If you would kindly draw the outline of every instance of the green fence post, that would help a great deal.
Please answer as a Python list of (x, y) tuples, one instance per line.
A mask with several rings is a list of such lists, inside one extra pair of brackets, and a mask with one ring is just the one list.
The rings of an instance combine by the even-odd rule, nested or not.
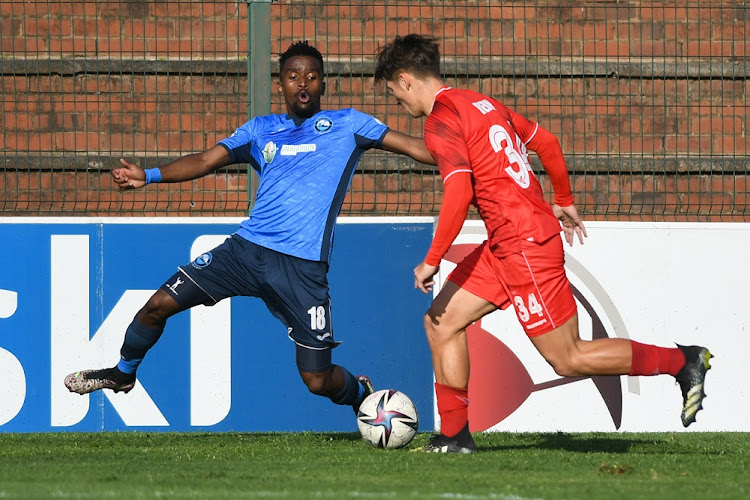
[[(273, 0), (241, 0), (248, 4), (248, 53), (247, 60), (248, 92), (247, 96), (248, 106), (248, 119), (258, 116), (269, 114), (271, 106), (270, 100), (271, 88), (271, 32), (270, 5)], [(254, 205), (258, 181), (257, 177), (252, 168), (248, 164), (248, 195), (249, 209)]]

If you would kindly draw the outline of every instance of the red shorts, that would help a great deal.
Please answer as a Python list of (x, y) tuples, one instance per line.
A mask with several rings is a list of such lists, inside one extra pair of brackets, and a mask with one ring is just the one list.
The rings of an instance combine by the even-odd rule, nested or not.
[(564, 254), (561, 237), (556, 236), (540, 244), (526, 241), (522, 241), (522, 251), (500, 258), (493, 255), (486, 240), (459, 263), (457, 267), (447, 278), (462, 288), (504, 309), (512, 304), (515, 308), (516, 314), (527, 335), (531, 337), (541, 335), (562, 325), (576, 313), (577, 307), (564, 267)]

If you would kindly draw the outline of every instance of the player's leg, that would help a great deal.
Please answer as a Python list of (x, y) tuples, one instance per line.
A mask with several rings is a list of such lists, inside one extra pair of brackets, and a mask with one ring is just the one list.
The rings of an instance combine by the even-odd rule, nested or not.
[(301, 378), (311, 393), (329, 398), (335, 404), (352, 406), (356, 413), (363, 399), (374, 391), (371, 382), (366, 376), (355, 377), (348, 369), (332, 363), (332, 349), (340, 344), (334, 337), (330, 295), (327, 277), (328, 265), (323, 262), (305, 260), (266, 249), (262, 249), (267, 268), (274, 271), (261, 278), (264, 282), (262, 297), (271, 312), (287, 326), (289, 338), (296, 343), (296, 362)]
[(453, 281), (447, 280), (424, 317), (424, 325), (432, 356), (435, 379), (438, 384), (456, 387), (468, 387), (470, 367), (465, 327), (498, 308), (494, 304), (462, 288)]
[[(136, 371), (146, 354), (156, 343), (160, 338), (169, 317), (183, 309), (163, 288), (156, 291), (136, 315), (126, 330), (120, 353), (120, 359), (117, 365), (111, 368), (87, 370), (72, 373), (66, 377), (64, 382), (69, 391), (81, 394), (86, 394), (101, 389), (110, 389), (116, 392), (128, 392), (134, 387), (136, 380)], [(173, 283), (180, 273), (176, 273), (165, 285)], [(198, 288), (199, 294), (203, 293)]]
[(128, 392), (134, 387), (136, 380), (136, 371), (148, 351), (157, 343), (163, 332), (168, 318), (177, 313), (200, 304), (212, 305), (225, 298), (237, 294), (235, 276), (229, 264), (232, 250), (231, 240), (227, 240), (224, 244), (202, 255), (188, 265), (183, 266), (156, 291), (138, 312), (126, 330), (118, 364), (111, 368), (87, 370), (72, 373), (66, 377), (64, 383), (71, 392), (85, 394), (101, 389), (110, 389), (116, 392)]
[(508, 301), (504, 291), (497, 281), (490, 263), (491, 254), (487, 244), (479, 246), (466, 257), (449, 276), (424, 317), (424, 325), (431, 351), (434, 371), (436, 400), (441, 421), (441, 432), (422, 449), (429, 452), (468, 453), (476, 451), (476, 446), (469, 432), (468, 419), (468, 387), (470, 368), (466, 330), (467, 326)]
[(424, 326), (431, 351), (435, 378), (435, 388), (438, 410), (441, 420), (441, 432), (424, 447), (422, 451), (449, 453), (471, 453), (477, 450), (468, 428), (468, 386), (470, 371), (470, 365), (465, 327), (496, 309), (496, 305), (483, 298), (473, 294), (452, 281), (447, 280), (424, 317)]
[(454, 436), (467, 422), (467, 395), (470, 370), (468, 347), (465, 328), (470, 324), (497, 308), (494, 304), (462, 288), (454, 282), (447, 280), (424, 317), (424, 325), (432, 356), (438, 407), (441, 418), (441, 432), (448, 436)]
[[(530, 340), (559, 376), (572, 377), (584, 375), (621, 375), (630, 373), (632, 355), (631, 342), (627, 339), (599, 339), (591, 341), (585, 341), (580, 338), (578, 327), (578, 315), (574, 315), (558, 327), (546, 332), (530, 336)], [(547, 303), (552, 304), (551, 297), (545, 297)], [(537, 291), (538, 296), (542, 295)]]
[(560, 327), (544, 334), (531, 338), (533, 344), (559, 375), (570, 377), (576, 376), (615, 375), (648, 376), (667, 374), (674, 376), (680, 385), (683, 396), (683, 407), (681, 413), (682, 424), (686, 427), (695, 421), (695, 416), (702, 407), (702, 401), (705, 396), (704, 385), (706, 372), (710, 367), (709, 360), (712, 356), (706, 347), (699, 346), (679, 346), (675, 349), (643, 344), (627, 339), (599, 339), (588, 341), (580, 339), (576, 315)]
[(331, 348), (320, 350), (312, 350), (297, 344), (296, 349), (297, 353), (296, 357), (298, 369), (302, 379), (311, 393), (328, 398), (335, 404), (351, 406), (356, 414), (361, 403), (368, 395), (373, 393), (374, 389), (369, 378), (363, 375), (356, 377), (343, 367), (332, 363)]
[(559, 375), (567, 377), (601, 375), (653, 375), (664, 373), (676, 375), (685, 363), (684, 356), (679, 348), (666, 348), (642, 344), (626, 339), (613, 338), (589, 340), (582, 340), (579, 335), (577, 313), (560, 326), (543, 334), (529, 337), (533, 344)]
[[(574, 298), (563, 267), (563, 252), (559, 237), (543, 244), (525, 244), (524, 252), (501, 260), (497, 269), (507, 284), (515, 303), (517, 316), (536, 348), (560, 376), (566, 377), (608, 375), (650, 375), (667, 374), (676, 377), (683, 389), (684, 402), (682, 419), (685, 426), (692, 422), (700, 406), (703, 396), (702, 388), (710, 354), (705, 348), (695, 346), (668, 348), (644, 344), (627, 339), (613, 338), (586, 340), (580, 338)], [(687, 395), (692, 389), (694, 395), (692, 399)]]

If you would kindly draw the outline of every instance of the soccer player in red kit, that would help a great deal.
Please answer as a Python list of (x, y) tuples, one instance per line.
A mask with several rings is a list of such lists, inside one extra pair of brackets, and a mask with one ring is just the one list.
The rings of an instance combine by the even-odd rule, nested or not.
[[(376, 62), (375, 81), (383, 81), (401, 106), (414, 117), (427, 116), (424, 133), (425, 143), (438, 164), (444, 183), (444, 198), (434, 239), (425, 260), (414, 269), (415, 287), (427, 293), (432, 289), (440, 261), (459, 233), (472, 202), (476, 207), (487, 229), (488, 239), (467, 257), (452, 272), (426, 314), (424, 323), (432, 354), (438, 410), (441, 418), (441, 431), (424, 448), (425, 452), (472, 453), (477, 449), (468, 427), (469, 359), (465, 328), (490, 312), (513, 305), (517, 317), (533, 344), (560, 376), (672, 374), (679, 383), (683, 394), (682, 425), (692, 424), (705, 396), (703, 386), (711, 354), (702, 346), (659, 347), (616, 338), (585, 341), (579, 338), (577, 308), (564, 268), (564, 253), (560, 230), (570, 246), (576, 237), (582, 242), (587, 233), (574, 205), (566, 164), (558, 140), (551, 133), (492, 98), (473, 91), (448, 88), (440, 77), (440, 54), (435, 39), (409, 34), (381, 47)], [(537, 153), (554, 189), (554, 206), (548, 203), (528, 161), (527, 148)]]

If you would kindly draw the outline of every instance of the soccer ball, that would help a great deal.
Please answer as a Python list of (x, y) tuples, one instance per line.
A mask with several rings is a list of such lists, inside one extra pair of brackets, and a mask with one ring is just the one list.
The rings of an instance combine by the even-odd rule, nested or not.
[(357, 417), (358, 428), (364, 440), (374, 447), (388, 449), (396, 449), (407, 445), (416, 434), (418, 426), (418, 413), (415, 405), (407, 395), (399, 391), (391, 389), (377, 391), (366, 397), (360, 406)]

